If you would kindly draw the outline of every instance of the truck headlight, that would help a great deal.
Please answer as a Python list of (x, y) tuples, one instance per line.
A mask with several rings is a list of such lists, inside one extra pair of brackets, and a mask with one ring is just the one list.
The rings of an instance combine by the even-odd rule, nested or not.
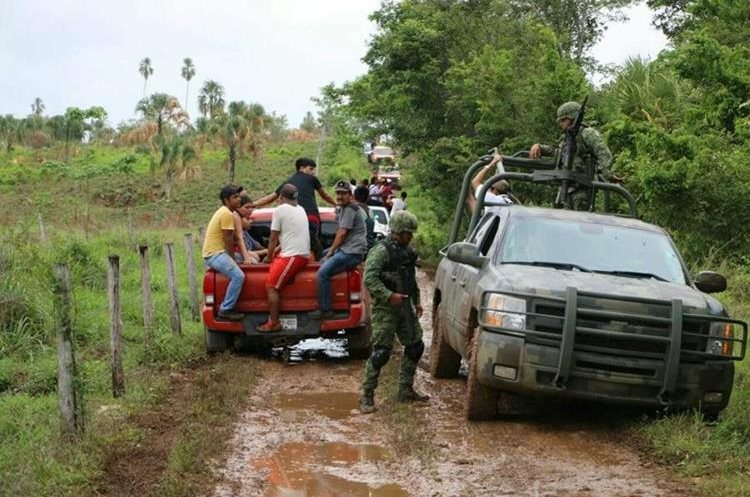
[(716, 355), (721, 355), (730, 356), (733, 354), (734, 344), (734, 323), (716, 322), (711, 324), (710, 333), (707, 343), (706, 352)]
[(524, 331), (526, 327), (526, 300), (499, 294), (492, 293), (485, 296), (483, 322), (489, 326), (520, 331)]

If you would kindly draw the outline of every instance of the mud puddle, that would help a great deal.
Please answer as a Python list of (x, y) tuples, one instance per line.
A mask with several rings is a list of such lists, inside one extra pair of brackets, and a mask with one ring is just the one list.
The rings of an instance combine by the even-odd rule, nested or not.
[(387, 453), (382, 447), (375, 445), (356, 445), (345, 443), (332, 442), (316, 444), (312, 443), (294, 442), (282, 445), (269, 456), (256, 459), (251, 464), (253, 469), (267, 473), (268, 487), (265, 494), (270, 497), (330, 496), (375, 497), (400, 497), (409, 495), (404, 489), (395, 484), (375, 485), (367, 483), (369, 473), (377, 471), (377, 463), (387, 459)]
[[(336, 496), (495, 497), (499, 496), (556, 497), (614, 497), (653, 496), (670, 497), (698, 495), (692, 488), (671, 479), (667, 472), (646, 462), (622, 442), (622, 425), (611, 421), (615, 411), (583, 412), (578, 408), (547, 406), (536, 416), (479, 423), (466, 423), (462, 410), (466, 379), (434, 380), (424, 370), (418, 370), (417, 387), (433, 396), (427, 407), (397, 407), (381, 387), (376, 394), (377, 412), (368, 416), (359, 414), (357, 408), (363, 361), (346, 359), (345, 342), (320, 341), (303, 342), (296, 352), (269, 358), (248, 357), (259, 362), (260, 380), (250, 401), (251, 406), (237, 421), (231, 453), (218, 470), (224, 480), (214, 491), (216, 497), (321, 497)], [(423, 302), (431, 302), (430, 282), (422, 273)], [(429, 348), (431, 332), (428, 312), (422, 319), (426, 343)], [(400, 358), (396, 353), (390, 360), (397, 364)]]

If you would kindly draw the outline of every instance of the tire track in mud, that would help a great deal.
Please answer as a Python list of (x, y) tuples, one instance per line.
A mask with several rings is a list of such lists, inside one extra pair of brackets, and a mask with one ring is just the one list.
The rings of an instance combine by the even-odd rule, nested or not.
[[(651, 496), (673, 497), (699, 494), (687, 484), (672, 479), (666, 471), (649, 463), (623, 442), (623, 432), (611, 411), (595, 409), (591, 412), (550, 405), (535, 417), (468, 424), (462, 415), (466, 379), (434, 380), (423, 370), (418, 371), (417, 386), (433, 397), (427, 406), (396, 407), (379, 388), (375, 400), (380, 410), (371, 415), (360, 415), (357, 409), (363, 362), (341, 358), (340, 344), (333, 342), (317, 359), (290, 363), (270, 358), (257, 358), (261, 377), (246, 411), (238, 421), (228, 457), (217, 470), (223, 480), (214, 491), (215, 497), (353, 497), (526, 496), (530, 497)], [(425, 304), (431, 302), (432, 282), (424, 273), (418, 274)], [(431, 342), (430, 314), (427, 308), (422, 319), (427, 347)], [(393, 363), (401, 359), (394, 353)]]

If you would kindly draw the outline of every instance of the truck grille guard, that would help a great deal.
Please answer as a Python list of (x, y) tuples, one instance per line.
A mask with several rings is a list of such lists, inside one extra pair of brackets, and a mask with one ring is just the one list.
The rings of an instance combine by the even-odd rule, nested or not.
[[(575, 370), (573, 362), (583, 362), (586, 366), (606, 371), (640, 375), (647, 378), (649, 369), (617, 367), (617, 359), (638, 359), (660, 365), (663, 373), (657, 398), (662, 405), (669, 405), (675, 392), (680, 364), (716, 360), (742, 360), (745, 355), (747, 340), (747, 323), (726, 317), (685, 312), (681, 299), (661, 300), (578, 291), (575, 287), (567, 287), (565, 297), (510, 291), (484, 292), (478, 323), (487, 330), (524, 337), (527, 342), (556, 347), (560, 351), (552, 385), (563, 390)], [(500, 327), (485, 320), (486, 312), (525, 315), (527, 328), (523, 331)], [(485, 306), (489, 293), (525, 299), (527, 312), (519, 312)], [(724, 333), (720, 336), (710, 334), (711, 325), (718, 323), (731, 327), (732, 333)], [(722, 354), (707, 352), (709, 342), (720, 342)], [(622, 311), (609, 311), (605, 309), (615, 302)]]

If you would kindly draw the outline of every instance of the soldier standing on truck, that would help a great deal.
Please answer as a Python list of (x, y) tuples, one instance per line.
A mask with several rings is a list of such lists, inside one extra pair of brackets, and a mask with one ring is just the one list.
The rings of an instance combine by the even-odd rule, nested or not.
[(234, 308), (239, 297), (244, 281), (244, 273), (239, 267), (233, 258), (234, 240), (234, 222), (233, 213), (240, 205), (241, 200), (240, 194), (243, 190), (242, 186), (226, 185), (220, 190), (219, 197), (223, 205), (213, 215), (206, 230), (202, 252), (204, 264), (227, 277), (230, 281), (223, 301), (219, 307), (218, 318), (235, 321), (243, 319), (243, 314), (236, 312)]
[(336, 205), (335, 201), (323, 188), (319, 180), (315, 175), (317, 165), (313, 159), (302, 157), (295, 160), (296, 173), (291, 176), (272, 193), (260, 198), (254, 203), (254, 207), (261, 207), (271, 203), (279, 198), (281, 190), (284, 184), (292, 184), (297, 188), (299, 205), (303, 207), (307, 215), (311, 249), (317, 260), (321, 259), (323, 248), (320, 240), (321, 228), (321, 220), (316, 200), (315, 193), (319, 194), (322, 199), (332, 206)]
[[(587, 175), (592, 181), (600, 177), (606, 181), (612, 179), (609, 169), (612, 161), (612, 155), (603, 138), (598, 131), (582, 123), (581, 129), (576, 138), (577, 142), (576, 154), (573, 163), (573, 170)], [(575, 210), (588, 210), (591, 203), (592, 192), (590, 188), (573, 184), (568, 187), (568, 193), (565, 208)], [(564, 132), (572, 126), (582, 106), (577, 102), (571, 101), (563, 104), (558, 108), (557, 117), (560, 128)], [(529, 158), (536, 159), (542, 156), (551, 156), (562, 153), (565, 141), (564, 136), (557, 148), (537, 143), (532, 146), (529, 151)]]
[(426, 401), (430, 398), (414, 390), (413, 383), (418, 362), (425, 350), (419, 320), (423, 311), (420, 301), (420, 294), (416, 279), (417, 254), (409, 245), (417, 228), (417, 219), (411, 212), (399, 211), (389, 219), (390, 235), (371, 250), (367, 259), (364, 280), (372, 298), (372, 352), (366, 363), (362, 385), (363, 393), (360, 403), (360, 411), (365, 414), (375, 412), (374, 395), (381, 369), (389, 360), (396, 336), (405, 349), (401, 363), (397, 400), (401, 402)]

